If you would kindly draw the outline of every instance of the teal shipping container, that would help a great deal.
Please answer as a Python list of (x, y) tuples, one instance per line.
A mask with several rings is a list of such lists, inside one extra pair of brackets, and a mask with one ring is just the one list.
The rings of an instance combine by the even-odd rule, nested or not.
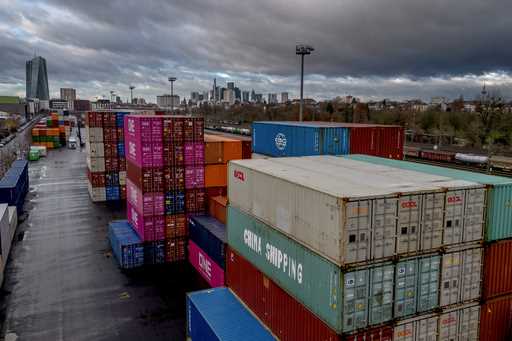
[(403, 169), (416, 171), (436, 175), (444, 176), (455, 179), (476, 182), (488, 186), (486, 209), (486, 218), (485, 241), (495, 241), (503, 239), (512, 238), (512, 178), (509, 178), (447, 168), (405, 161), (386, 159), (378, 157), (363, 155), (346, 155), (347, 158), (360, 161)]
[[(229, 245), (240, 254), (339, 334), (390, 321), (396, 316), (406, 316), (437, 307), (439, 294), (439, 271), (440, 256), (434, 255), (408, 259), (397, 264), (386, 262), (346, 270), (309, 249), (250, 215), (232, 206), (228, 206), (227, 223)], [(395, 282), (401, 286), (395, 288)]]

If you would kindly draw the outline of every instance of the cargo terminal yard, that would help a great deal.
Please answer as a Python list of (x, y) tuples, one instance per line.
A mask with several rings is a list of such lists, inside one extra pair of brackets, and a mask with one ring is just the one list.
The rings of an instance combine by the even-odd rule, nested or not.
[[(32, 144), (25, 160), (15, 161), (0, 183), (0, 233), (3, 276), (2, 307), (2, 336), (4, 340), (227, 340), (468, 341), (512, 341), (512, 178), (444, 167), (434, 155), (435, 165), (407, 161), (430, 155), (428, 151), (408, 149), (404, 144), (403, 127), (325, 122), (254, 122), (250, 136), (206, 130), (202, 117), (176, 116), (163, 112), (131, 112), (99, 111), (86, 113), (83, 147), (68, 143), (78, 127), (70, 117), (53, 114), (40, 121), (32, 128)], [(462, 160), (454, 152), (449, 161)]]

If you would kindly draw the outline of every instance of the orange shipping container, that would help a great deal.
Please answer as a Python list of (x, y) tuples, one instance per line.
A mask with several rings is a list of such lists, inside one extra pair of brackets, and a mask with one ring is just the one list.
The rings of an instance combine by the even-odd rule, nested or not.
[(512, 340), (512, 295), (489, 301), (481, 306), (480, 331), (480, 341), (508, 341)]
[(242, 159), (242, 145), (241, 141), (221, 136), (219, 136), (208, 134), (204, 134), (205, 148), (205, 164), (215, 164), (226, 163), (232, 160), (237, 160)]
[(209, 200), (209, 214), (224, 224), (226, 224), (226, 215), (227, 197), (225, 196), (216, 196), (214, 197), (210, 197)]
[(205, 165), (205, 187), (216, 187), (227, 186), (227, 164), (219, 164), (215, 165)]

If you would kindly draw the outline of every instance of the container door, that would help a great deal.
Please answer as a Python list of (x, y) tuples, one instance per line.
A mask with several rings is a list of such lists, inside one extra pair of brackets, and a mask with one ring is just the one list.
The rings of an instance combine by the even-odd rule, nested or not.
[(416, 313), (416, 291), (418, 278), (417, 277), (418, 273), (417, 269), (418, 263), (416, 259), (409, 260), (400, 262), (396, 265), (395, 282), (394, 317), (402, 317), (414, 314)]
[(464, 214), (464, 204), (465, 200), (464, 196), (465, 192), (462, 190), (458, 191), (449, 191), (446, 195), (445, 208), (444, 231), (444, 235), (443, 244), (446, 245), (461, 243), (462, 239), (462, 233)]
[(441, 278), (441, 282), (440, 305), (445, 306), (459, 302), (460, 286), (460, 282), (462, 267), (462, 257), (461, 252), (455, 252), (443, 255), (442, 262)]
[(459, 314), (459, 340), (464, 341), (479, 341), (480, 310), (480, 306), (474, 306), (461, 310)]
[(347, 228), (347, 240), (346, 263), (353, 263), (362, 262), (368, 260), (370, 255), (370, 246), (371, 208), (369, 200), (365, 200), (361, 201), (348, 202), (346, 206)]
[(398, 219), (397, 244), (397, 254), (414, 253), (418, 250), (418, 238), (420, 222), (420, 217), (421, 197), (417, 195), (413, 195), (409, 196), (403, 196), (399, 198)]
[(393, 311), (393, 299), (394, 277), (394, 265), (386, 265), (380, 267), (374, 268), (370, 270), (370, 285), (369, 310), (370, 314), (369, 319), (369, 324), (373, 325), (385, 322), (392, 319)]
[(473, 189), (466, 191), (466, 204), (464, 216), (464, 229), (463, 240), (464, 242), (477, 241), (482, 239), (483, 237), (484, 211), (485, 209), (485, 197), (486, 189)]
[(423, 257), (419, 259), (419, 280), (418, 291), (419, 289), (418, 298), (418, 311), (421, 312), (431, 310), (437, 307), (439, 302), (439, 281), (441, 256)]
[(343, 155), (348, 153), (347, 146), (347, 128), (337, 127), (339, 128), (321, 128), (321, 137), (323, 137), (323, 141), (321, 143), (322, 149), (320, 153), (330, 155)]
[(439, 329), (439, 341), (459, 341), (458, 334), (458, 311), (452, 311), (454, 312), (445, 313), (440, 316)]
[(380, 259), (394, 256), (395, 254), (396, 233), (397, 215), (397, 198), (384, 198), (382, 199), (377, 199), (373, 201), (373, 222), (372, 245), (371, 249), (372, 253), (372, 259)]
[(424, 319), (417, 321), (416, 333), (414, 341), (437, 341), (438, 331), (438, 321), (439, 319), (438, 316)]
[(442, 245), (443, 223), (443, 217), (445, 194), (443, 193), (431, 193), (423, 195), (421, 241), (421, 250), (425, 251), (440, 248)]
[(463, 262), (462, 271), (462, 301), (467, 301), (474, 300), (479, 298), (481, 294), (481, 282), (482, 268), (483, 250), (484, 249), (480, 248), (473, 249), (467, 250), (462, 253), (463, 257), (462, 262)]
[(350, 272), (344, 275), (344, 286), (343, 329), (344, 332), (352, 331), (359, 328), (365, 328), (368, 324), (367, 316), (368, 314), (368, 302), (369, 270), (362, 270), (358, 271)]
[(393, 341), (417, 341), (415, 335), (416, 337), (416, 326), (417, 322), (415, 321), (410, 321), (412, 322), (408, 322), (395, 326), (394, 330)]

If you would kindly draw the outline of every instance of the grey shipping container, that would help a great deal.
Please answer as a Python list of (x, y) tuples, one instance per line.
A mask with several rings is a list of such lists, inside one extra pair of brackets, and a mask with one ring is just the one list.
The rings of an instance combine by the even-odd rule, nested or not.
[[(257, 268), (326, 323), (338, 333), (351, 331), (386, 322), (396, 317), (400, 317), (435, 308), (438, 301), (438, 284), (440, 256), (436, 255), (407, 259), (396, 264), (385, 262), (352, 269), (344, 269), (250, 215), (232, 206), (228, 206), (227, 224), (228, 232), (228, 244)], [(404, 277), (402, 268), (409, 267), (413, 269)], [(401, 283), (405, 284), (395, 287), (395, 282)]]
[[(466, 211), (444, 209), (445, 202), (458, 203), (457, 198), (451, 198), (452, 192), (464, 191), (466, 196), (485, 197), (485, 187), (481, 184), (434, 175), (366, 163), (333, 156), (311, 156), (299, 158), (276, 158), (233, 161), (229, 163), (228, 180), (229, 203), (257, 217), (272, 227), (280, 231), (340, 266), (364, 264), (368, 262), (390, 259), (396, 256), (412, 256), (439, 250), (443, 245), (443, 235), (457, 235), (460, 239), (466, 233), (461, 227), (454, 233), (443, 230), (443, 221), (450, 220), (450, 229), (463, 226), (455, 220), (462, 219)], [(482, 240), (483, 208), (477, 214), (479, 223), (471, 230), (471, 235), (479, 235), (478, 240)], [(451, 244), (458, 237), (449, 237), (446, 243)]]

